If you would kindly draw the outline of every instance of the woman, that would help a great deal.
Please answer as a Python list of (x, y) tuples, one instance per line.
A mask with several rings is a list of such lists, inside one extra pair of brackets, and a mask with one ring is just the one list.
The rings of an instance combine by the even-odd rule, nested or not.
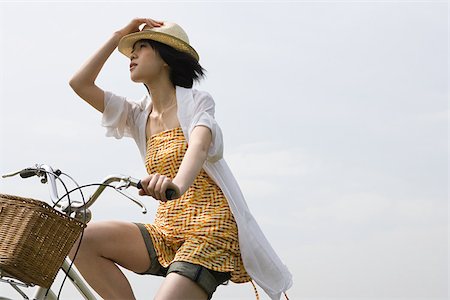
[[(273, 299), (279, 299), (281, 294), (292, 285), (291, 274), (281, 262), (265, 238), (248, 209), (237, 184), (223, 158), (223, 144), (221, 130), (214, 118), (214, 101), (209, 94), (192, 88), (193, 82), (199, 80), (205, 73), (199, 62), (199, 55), (191, 45), (184, 30), (178, 24), (142, 18), (136, 18), (123, 28), (117, 31), (82, 67), (70, 81), (70, 85), (79, 96), (103, 114), (102, 124), (107, 130), (106, 135), (121, 138), (125, 136), (132, 137), (136, 142), (149, 175), (142, 180), (141, 196), (148, 195), (160, 201), (154, 224), (145, 224), (113, 221), (90, 223), (86, 228), (80, 248), (75, 260), (75, 264), (84, 277), (97, 293), (106, 299), (135, 299), (129, 282), (116, 264), (139, 274), (149, 274), (166, 277), (156, 294), (155, 299), (210, 299), (218, 286), (229, 280), (239, 283), (256, 281)], [(130, 76), (132, 81), (143, 83), (149, 92), (139, 103), (99, 88), (94, 82), (104, 64), (116, 47), (130, 59)], [(167, 201), (165, 193), (168, 188), (175, 191), (175, 199)], [(71, 250), (69, 257), (73, 259), (79, 240)]]

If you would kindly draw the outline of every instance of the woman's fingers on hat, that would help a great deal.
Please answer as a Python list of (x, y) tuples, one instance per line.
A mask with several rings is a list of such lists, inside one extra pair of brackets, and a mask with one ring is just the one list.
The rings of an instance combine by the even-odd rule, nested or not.
[(149, 25), (153, 27), (162, 25), (163, 22), (154, 20), (149, 18), (148, 18), (144, 20), (146, 21), (145, 22)]
[(131, 21), (130, 25), (137, 27), (144, 23), (146, 23), (147, 19), (145, 18), (135, 18)]
[(144, 23), (145, 23), (145, 18), (135, 18), (131, 20), (131, 22), (121, 29), (116, 32), (120, 33), (123, 37), (124, 36), (131, 33), (138, 32), (139, 30), (139, 26)]

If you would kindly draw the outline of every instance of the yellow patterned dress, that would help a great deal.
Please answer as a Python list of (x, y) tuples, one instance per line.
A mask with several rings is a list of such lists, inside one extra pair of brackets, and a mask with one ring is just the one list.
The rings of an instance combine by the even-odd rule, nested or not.
[[(154, 224), (144, 224), (150, 234), (159, 262), (163, 267), (167, 267), (174, 261), (185, 261), (201, 265), (209, 269), (222, 272), (231, 271), (231, 281), (238, 283), (248, 282), (252, 280), (245, 270), (240, 253), (238, 240), (237, 225), (224, 195), (220, 188), (202, 168), (195, 180), (188, 190), (178, 199), (159, 203)], [(181, 127), (177, 127), (153, 135), (147, 140), (146, 167), (149, 174), (159, 173), (173, 179), (176, 175), (188, 146)]]

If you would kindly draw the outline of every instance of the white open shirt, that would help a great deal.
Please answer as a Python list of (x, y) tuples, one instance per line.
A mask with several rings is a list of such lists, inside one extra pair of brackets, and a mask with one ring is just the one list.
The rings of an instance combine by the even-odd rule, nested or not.
[[(211, 129), (212, 135), (212, 141), (203, 168), (221, 189), (225, 196), (238, 226), (239, 244), (244, 267), (252, 279), (273, 299), (280, 299), (281, 294), (292, 286), (292, 275), (277, 255), (264, 235), (256, 221), (250, 212), (239, 186), (229, 167), (223, 157), (223, 143), (222, 132), (214, 117), (215, 111), (215, 102), (209, 93), (191, 88), (176, 86), (177, 114), (185, 139), (189, 143), (190, 134), (195, 126), (204, 125)], [(105, 107), (102, 117), (101, 125), (106, 127), (106, 136), (119, 139), (124, 136), (133, 138), (138, 146), (143, 161), (145, 164), (146, 148), (146, 126), (148, 117), (152, 107), (151, 98), (147, 95), (137, 102), (109, 91), (105, 91), (104, 103)]]

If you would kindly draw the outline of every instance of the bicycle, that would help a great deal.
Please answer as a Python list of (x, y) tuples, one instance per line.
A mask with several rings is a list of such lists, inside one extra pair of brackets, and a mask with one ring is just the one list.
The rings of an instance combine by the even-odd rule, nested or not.
[[(106, 188), (110, 187), (140, 206), (143, 214), (147, 213), (147, 209), (141, 201), (126, 194), (122, 191), (130, 187), (134, 187), (138, 189), (142, 188), (140, 180), (127, 175), (109, 175), (100, 183), (93, 183), (81, 186), (71, 177), (67, 174), (46, 164), (37, 164), (33, 167), (29, 167), (13, 173), (1, 176), (4, 178), (19, 175), (23, 178), (26, 178), (34, 176), (41, 177), (41, 183), (45, 184), (49, 184), (50, 197), (53, 203), (53, 209), (67, 216), (72, 220), (77, 220), (84, 224), (81, 230), (81, 241), (78, 245), (74, 258), (75, 262), (77, 253), (82, 241), (84, 228), (91, 219), (92, 215), (90, 208)], [(73, 264), (68, 256), (68, 251), (64, 255), (64, 259), (62, 265), (58, 267), (57, 274), (61, 270), (66, 273), (57, 296), (51, 287), (56, 277), (55, 273), (48, 288), (34, 284), (28, 280), (24, 280), (2, 270), (0, 263), (0, 282), (8, 284), (14, 288), (24, 299), (30, 299), (21, 288), (38, 287), (31, 299), (36, 300), (50, 300), (59, 299), (64, 284), (67, 278), (69, 279), (83, 298), (87, 300), (93, 300), (97, 299), (94, 295), (82, 276)], [(99, 186), (86, 202), (82, 190), (88, 186)], [(77, 187), (69, 191), (65, 182), (61, 179), (61, 175), (67, 176)], [(75, 200), (71, 200), (69, 195), (79, 189), (83, 201)], [(59, 197), (56, 183), (57, 179), (62, 184), (66, 192), (63, 196)], [(176, 192), (168, 188), (166, 191), (166, 198), (171, 201)], [(0, 300), (12, 300), (7, 298), (2, 298), (0, 295)], [(0, 207), (0, 221), (2, 208)]]

